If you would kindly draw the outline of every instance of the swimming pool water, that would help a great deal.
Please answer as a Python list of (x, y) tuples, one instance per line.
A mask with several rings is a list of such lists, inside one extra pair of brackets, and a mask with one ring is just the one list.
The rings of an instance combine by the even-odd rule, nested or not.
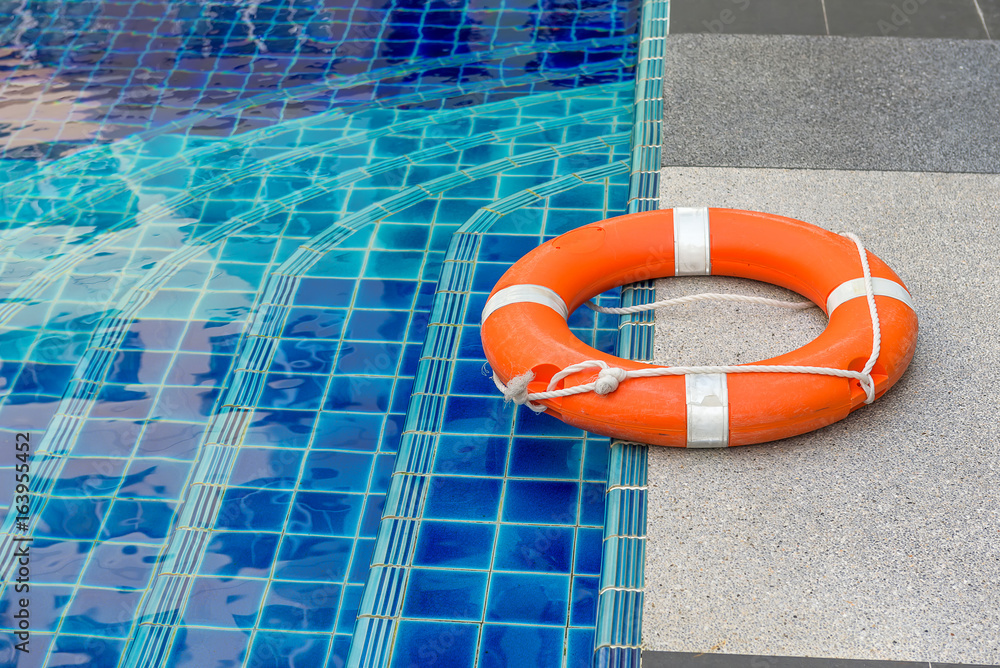
[[(4, 161), (11, 178), (1, 186), (0, 423), (5, 441), (31, 434), (31, 517), (26, 532), (8, 511), (3, 526), (0, 660), (17, 666), (591, 665), (599, 641), (598, 608), (616, 586), (606, 570), (608, 477), (635, 470), (603, 440), (503, 404), (485, 375), (476, 319), (486, 295), (504, 268), (538, 243), (573, 227), (642, 205), (652, 191), (636, 170), (633, 112), (639, 17), (635, 2), (379, 3), (289, 2), (0, 2), (6, 63)], [(31, 536), (31, 653), (14, 651), (13, 544)], [(608, 351), (632, 340), (616, 319), (581, 311), (570, 320), (576, 335)], [(633, 628), (639, 611), (612, 610), (606, 623)], [(13, 459), (3, 459), (4, 488), (13, 488)]]

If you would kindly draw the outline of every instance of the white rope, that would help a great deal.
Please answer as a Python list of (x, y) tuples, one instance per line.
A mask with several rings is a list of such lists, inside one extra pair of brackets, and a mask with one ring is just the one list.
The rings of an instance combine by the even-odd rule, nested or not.
[(699, 294), (661, 300), (647, 304), (624, 307), (607, 307), (599, 306), (592, 301), (585, 302), (587, 306), (596, 312), (608, 314), (632, 314), (655, 309), (666, 306), (678, 305), (701, 301), (724, 301), (757, 303), (772, 306), (799, 310), (811, 308), (817, 306), (811, 302), (783, 301), (761, 297), (733, 294), (711, 293)]
[[(811, 366), (767, 365), (664, 367), (630, 370), (612, 367), (600, 360), (587, 360), (566, 367), (552, 377), (545, 392), (528, 393), (527, 386), (534, 378), (534, 373), (530, 371), (514, 378), (506, 385), (493, 373), (493, 380), (505, 399), (519, 405), (525, 405), (536, 413), (544, 412), (546, 407), (532, 402), (591, 392), (606, 395), (616, 390), (621, 382), (628, 379), (697, 374), (750, 373), (789, 373), (810, 374), (849, 378), (859, 382), (866, 395), (865, 404), (873, 403), (875, 396), (875, 386), (871, 373), (880, 353), (880, 329), (870, 268), (866, 252), (859, 238), (851, 233), (844, 233), (857, 247), (861, 262), (869, 311), (872, 324), (873, 342), (871, 355), (861, 371)], [(810, 302), (783, 302), (763, 298), (707, 293), (666, 300), (642, 306), (617, 309), (594, 307), (598, 312), (619, 314), (639, 312), (662, 306), (721, 298), (726, 301), (747, 301), (791, 308), (807, 308), (814, 305)], [(557, 390), (555, 386), (565, 377), (589, 368), (599, 368), (598, 376), (591, 382)]]

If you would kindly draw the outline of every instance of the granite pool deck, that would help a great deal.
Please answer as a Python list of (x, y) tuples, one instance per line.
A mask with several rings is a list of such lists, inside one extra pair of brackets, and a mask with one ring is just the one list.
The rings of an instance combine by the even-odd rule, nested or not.
[[(660, 207), (709, 206), (757, 210), (798, 218), (835, 231), (853, 231), (900, 275), (913, 295), (921, 322), (917, 352), (905, 377), (878, 402), (823, 430), (775, 443), (721, 451), (690, 451), (650, 447), (645, 606), (643, 614), (644, 666), (813, 666), (795, 656), (850, 660), (815, 665), (867, 668), (874, 661), (900, 661), (922, 666), (1000, 664), (1000, 381), (997, 376), (1000, 267), (1000, 46), (989, 40), (833, 36), (827, 35), (672, 35), (667, 38), (664, 74), (663, 168), (660, 177)], [(752, 305), (701, 303), (660, 312), (656, 327), (656, 362), (676, 364), (744, 363), (792, 350), (819, 334), (826, 318), (817, 310), (791, 312)], [(658, 297), (713, 291), (795, 297), (779, 288), (734, 278), (660, 280)]]

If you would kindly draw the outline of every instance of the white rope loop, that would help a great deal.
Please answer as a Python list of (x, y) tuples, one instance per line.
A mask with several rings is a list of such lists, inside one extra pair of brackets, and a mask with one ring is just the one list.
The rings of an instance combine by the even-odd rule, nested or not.
[[(545, 392), (528, 393), (527, 386), (535, 377), (531, 371), (513, 378), (505, 385), (494, 372), (493, 381), (506, 400), (528, 407), (536, 413), (545, 412), (545, 407), (534, 402), (590, 392), (605, 395), (615, 391), (621, 382), (631, 378), (644, 378), (698, 374), (758, 373), (789, 373), (821, 375), (848, 378), (858, 381), (866, 395), (865, 404), (871, 404), (875, 397), (875, 385), (871, 372), (880, 354), (881, 336), (873, 283), (866, 251), (860, 239), (852, 233), (843, 233), (858, 247), (872, 327), (873, 340), (871, 355), (861, 371), (809, 366), (767, 365), (664, 367), (630, 370), (610, 366), (602, 360), (587, 360), (566, 367), (552, 377)], [(589, 301), (587, 305), (597, 312), (612, 314), (631, 314), (666, 306), (709, 300), (752, 302), (793, 309), (805, 309), (815, 305), (811, 302), (787, 302), (759, 297), (726, 294), (705, 293), (663, 300), (644, 305), (619, 308), (601, 307)], [(566, 377), (589, 368), (599, 368), (598, 376), (591, 382), (557, 390), (556, 385)]]

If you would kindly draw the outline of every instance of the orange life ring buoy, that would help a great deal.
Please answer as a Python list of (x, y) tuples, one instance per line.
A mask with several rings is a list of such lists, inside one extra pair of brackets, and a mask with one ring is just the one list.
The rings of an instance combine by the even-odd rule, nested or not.
[[(533, 372), (527, 392), (544, 392), (556, 372), (587, 359), (629, 371), (649, 369), (650, 365), (604, 354), (577, 339), (567, 326), (567, 315), (596, 294), (637, 280), (676, 275), (724, 275), (759, 280), (794, 290), (822, 308), (830, 321), (819, 337), (795, 351), (750, 365), (808, 366), (860, 371), (873, 353), (873, 328), (858, 249), (851, 240), (810, 224), (777, 215), (729, 209), (682, 208), (625, 215), (581, 227), (540, 245), (512, 266), (498, 281), (483, 312), (481, 334), (486, 356), (497, 378), (504, 383)], [(722, 447), (766, 442), (809, 432), (839, 421), (871, 399), (857, 379), (808, 374), (755, 372), (632, 378), (604, 396), (591, 392), (537, 401), (549, 414), (585, 430), (629, 441), (680, 447)], [(881, 348), (870, 374), (876, 398), (899, 380), (913, 356), (917, 337), (917, 318), (904, 283), (882, 260), (867, 252), (881, 333)], [(594, 382), (595, 369), (589, 368), (570, 374), (554, 386), (560, 388)]]

